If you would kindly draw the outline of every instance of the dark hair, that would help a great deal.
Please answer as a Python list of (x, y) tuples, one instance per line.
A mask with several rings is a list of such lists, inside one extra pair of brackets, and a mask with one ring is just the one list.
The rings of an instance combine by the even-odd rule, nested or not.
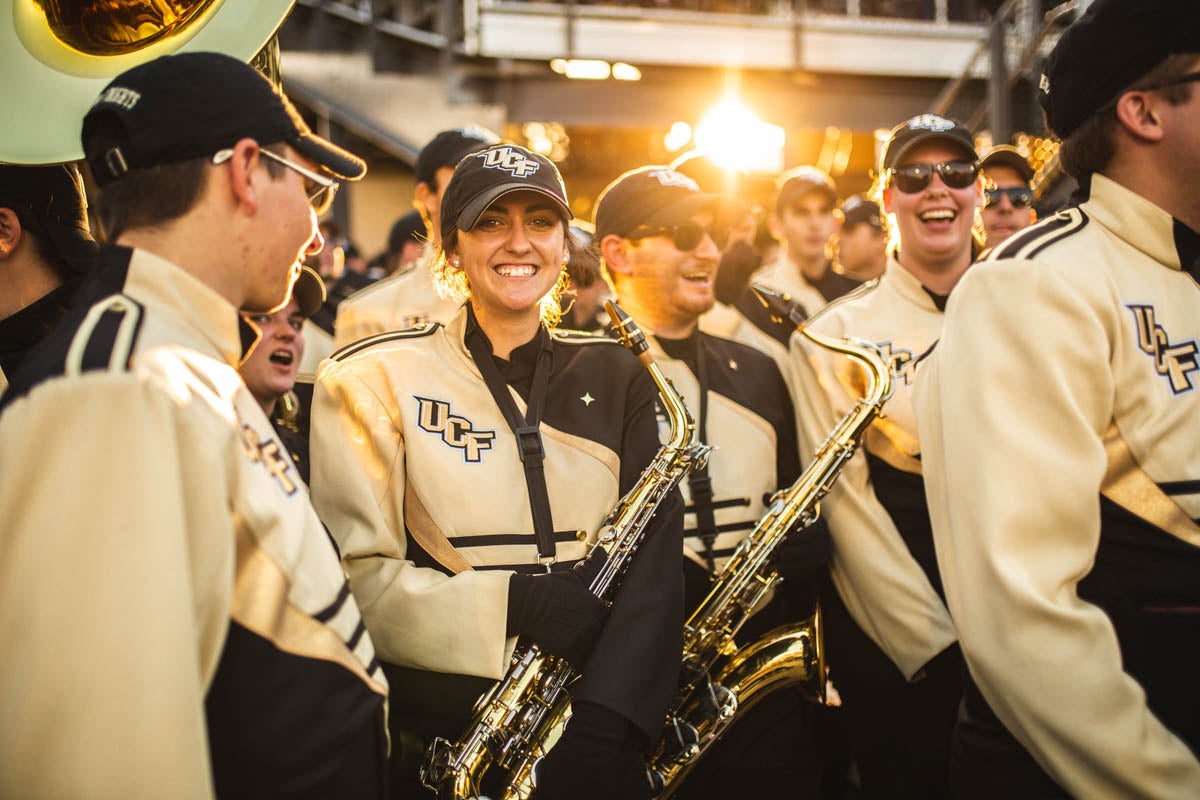
[[(206, 157), (129, 170), (118, 179), (101, 188), (95, 207), (95, 214), (100, 223), (104, 239), (111, 244), (126, 230), (137, 228), (152, 228), (182, 217), (194, 208), (207, 182), (207, 168), (212, 161)], [(269, 175), (275, 180), (287, 168), (273, 161), (264, 160)], [(283, 144), (263, 148), (282, 155)]]
[[(1059, 154), (1063, 169), (1076, 180), (1108, 168), (1115, 153), (1115, 134), (1118, 123), (1116, 112), (1116, 101), (1128, 91), (1145, 90), (1149, 87), (1176, 79), (1188, 73), (1195, 58), (1193, 53), (1170, 55), (1108, 104), (1090, 117), (1062, 143)], [(1158, 89), (1170, 105), (1181, 105), (1191, 98), (1192, 86), (1188, 84), (1179, 84)]]

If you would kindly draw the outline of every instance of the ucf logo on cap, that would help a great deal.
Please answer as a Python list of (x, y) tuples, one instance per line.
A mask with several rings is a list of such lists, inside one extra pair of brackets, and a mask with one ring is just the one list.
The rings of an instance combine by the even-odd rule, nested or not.
[(683, 174), (673, 170), (667, 170), (656, 170), (649, 173), (650, 176), (654, 178), (663, 186), (676, 186), (686, 188), (692, 191), (699, 192), (701, 187), (691, 178)]
[(528, 158), (508, 147), (503, 147), (489, 150), (478, 155), (484, 159), (484, 166), (488, 168), (504, 170), (519, 178), (524, 178), (535, 173), (541, 166), (538, 162)]
[(952, 121), (940, 116), (932, 114), (925, 114), (914, 118), (908, 122), (909, 129), (923, 129), (937, 132), (941, 132), (949, 130), (955, 127), (955, 123)]

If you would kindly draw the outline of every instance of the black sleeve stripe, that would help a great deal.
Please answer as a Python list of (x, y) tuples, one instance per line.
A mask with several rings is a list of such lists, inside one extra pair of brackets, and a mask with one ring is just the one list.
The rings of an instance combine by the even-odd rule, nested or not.
[[(734, 532), (747, 531), (752, 530), (758, 520), (749, 520), (741, 522), (731, 523), (716, 526), (714, 531), (718, 534)], [(685, 528), (684, 533), (685, 538), (689, 537), (696, 538), (700, 535), (698, 528)]]
[(354, 632), (347, 644), (348, 650), (355, 651), (366, 630), (364, 622), (360, 619)]
[(342, 587), (334, 601), (330, 605), (313, 615), (314, 620), (323, 624), (334, 618), (338, 614), (350, 595), (350, 588), (348, 582), (343, 582)]
[[(447, 541), (455, 548), (466, 549), (480, 547), (515, 545), (535, 545), (534, 534), (530, 533), (508, 534), (487, 534), (471, 536), (471, 535), (447, 537)], [(572, 530), (570, 531), (554, 531), (554, 539), (555, 543), (577, 541), (580, 531)]]
[(1081, 231), (1089, 222), (1089, 218), (1076, 207), (1059, 213), (1055, 216), (1015, 234), (993, 250), (988, 260), (1013, 259), (1017, 258), (1032, 259), (1048, 247)]
[(333, 352), (329, 357), (334, 360), (339, 361), (344, 359), (374, 345), (396, 340), (425, 337), (432, 334), (437, 328), (441, 327), (441, 323), (420, 323), (412, 328), (400, 331), (388, 332), (371, 336), (352, 342)]
[(1183, 481), (1165, 482), (1157, 484), (1166, 494), (1172, 496), (1196, 494), (1200, 493), (1200, 480), (1187, 480)]
[[(533, 563), (523, 563), (519, 564), (491, 565), (475, 566), (476, 571), (506, 571), (524, 574), (540, 574), (546, 571), (544, 565)], [(584, 559), (575, 559), (573, 560), (562, 560), (555, 562), (555, 572), (563, 571), (572, 567)]]

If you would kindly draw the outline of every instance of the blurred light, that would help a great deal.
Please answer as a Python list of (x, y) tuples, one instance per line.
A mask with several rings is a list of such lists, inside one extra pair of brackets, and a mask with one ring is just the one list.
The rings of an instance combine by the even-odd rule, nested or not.
[(676, 152), (682, 149), (690, 143), (693, 134), (691, 126), (687, 123), (682, 121), (676, 121), (672, 125), (669, 131), (664, 137), (664, 146), (670, 152)]
[(727, 99), (710, 111), (695, 131), (696, 146), (720, 166), (754, 172), (780, 172), (783, 167), (783, 150), (786, 138), (783, 128), (765, 122), (736, 100)]
[(642, 75), (640, 70), (635, 66), (622, 62), (617, 62), (612, 65), (612, 77), (618, 80), (627, 81), (636, 81), (641, 80)]
[(605, 80), (610, 76), (611, 70), (609, 62), (601, 60), (571, 59), (552, 59), (549, 67), (555, 72), (563, 75), (570, 79), (589, 80)]

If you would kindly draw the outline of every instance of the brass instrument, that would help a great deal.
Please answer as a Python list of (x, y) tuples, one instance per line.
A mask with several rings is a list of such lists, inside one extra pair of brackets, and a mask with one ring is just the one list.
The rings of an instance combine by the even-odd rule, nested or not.
[[(423, 783), (443, 800), (483, 799), (483, 780), (496, 787), (499, 800), (526, 800), (535, 788), (537, 765), (557, 740), (570, 714), (569, 686), (580, 676), (565, 660), (542, 653), (537, 645), (518, 646), (505, 677), (477, 704), (470, 727), (455, 744), (440, 739), (432, 743), (421, 771)], [(655, 382), (670, 423), (670, 437), (643, 472), (637, 483), (617, 504), (604, 521), (594, 546), (607, 552), (607, 562), (588, 588), (598, 597), (609, 603), (645, 535), (648, 524), (659, 506), (690, 470), (704, 463), (710, 448), (695, 441), (695, 423), (681, 396), (653, 362), (644, 336), (627, 314), (610, 301), (605, 305), (622, 342), (641, 360)]]
[(82, 119), (105, 85), (116, 75), (159, 56), (192, 50), (217, 51), (248, 62), (268, 44), (290, 11), (295, 0), (135, 0), (0, 0), (0, 73), (11, 78), (0, 83), (0, 105), (14, 123), (0, 127), (0, 162), (19, 164), (46, 164), (82, 159), (80, 133)]
[(812, 332), (800, 309), (786, 296), (755, 285), (753, 289), (773, 313), (792, 320), (801, 334), (819, 346), (851, 358), (865, 368), (868, 381), (867, 392), (829, 434), (806, 469), (790, 487), (775, 494), (767, 511), (716, 577), (711, 591), (685, 624), (681, 685), (668, 711), (666, 727), (651, 752), (650, 777), (661, 797), (672, 796), (694, 765), (740, 715), (775, 690), (796, 685), (812, 699), (824, 703), (825, 673), (819, 606), (813, 616), (799, 624), (779, 627), (740, 651), (734, 639), (746, 621), (782, 580), (772, 561), (772, 554), (797, 522), (805, 528), (819, 517), (819, 501), (826, 495), (893, 391), (893, 377), (888, 359), (876, 344), (848, 337), (838, 340)]

